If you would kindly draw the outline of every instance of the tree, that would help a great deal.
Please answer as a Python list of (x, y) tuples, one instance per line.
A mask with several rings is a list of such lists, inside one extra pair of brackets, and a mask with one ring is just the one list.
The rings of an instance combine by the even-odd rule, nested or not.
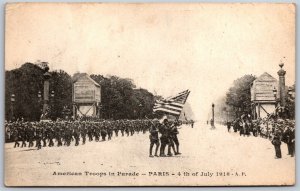
[(153, 117), (152, 113), (152, 109), (154, 104), (154, 98), (153, 94), (149, 92), (145, 89), (136, 89), (133, 80), (126, 78), (120, 78), (116, 76), (112, 76), (104, 77), (101, 75), (96, 75), (94, 74), (90, 77), (100, 84), (101, 88), (102, 110), (102, 115), (104, 118), (123, 119), (133, 119), (149, 117)]
[(5, 72), (5, 113), (6, 119), (11, 119), (10, 117), (11, 113), (12, 103), (10, 99), (12, 94), (16, 95), (15, 96), (15, 101), (13, 106), (14, 110), (14, 116), (16, 119), (21, 118), (32, 121), (33, 120), (38, 120), (41, 115), (41, 104), (38, 99), (38, 91), (43, 91), (43, 70), (37, 66), (31, 63), (24, 63), (20, 68), (13, 70)]
[[(111, 118), (116, 119), (133, 119), (149, 117), (153, 117), (152, 110), (154, 104), (155, 96), (144, 88), (137, 89), (132, 79), (124, 78), (120, 78), (116, 76), (111, 76), (105, 77), (101, 75), (92, 74), (91, 78), (101, 85), (102, 113), (102, 117), (107, 119)], [(15, 93), (14, 112), (14, 118), (23, 118), (29, 121), (35, 121), (39, 120), (42, 113), (43, 99), (39, 100), (38, 95), (39, 90), (43, 95), (43, 86), (44, 80), (43, 76), (44, 72), (39, 66), (31, 63), (25, 63), (20, 68), (6, 72), (5, 79), (5, 115), (6, 119), (11, 119), (12, 108), (11, 95)], [(49, 115), (51, 119), (63, 118), (65, 108), (72, 109), (72, 80), (71, 76), (62, 70), (50, 72), (51, 76), (49, 81), (50, 85), (50, 92), (54, 91), (54, 97), (49, 97), (49, 104), (50, 110)]]
[(61, 70), (57, 71), (55, 71), (51, 72), (50, 85), (50, 92), (54, 90), (54, 96), (52, 99), (50, 96), (50, 117), (54, 120), (58, 118), (63, 118), (64, 116), (63, 115), (64, 107), (66, 107), (70, 109), (72, 108), (72, 80), (71, 76), (66, 73), (65, 71)]
[(244, 76), (235, 80), (232, 87), (230, 87), (226, 95), (226, 104), (230, 107), (231, 107), (234, 112), (235, 110), (236, 117), (244, 113), (252, 114), (251, 113), (251, 97), (250, 86), (252, 83), (256, 78), (255, 76), (251, 75), (244, 75)]

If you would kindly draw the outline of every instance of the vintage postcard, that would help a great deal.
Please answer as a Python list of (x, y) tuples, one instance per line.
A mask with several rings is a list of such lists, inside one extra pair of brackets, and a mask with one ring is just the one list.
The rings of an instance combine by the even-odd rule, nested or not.
[(245, 4), (181, 3), (137, 3), (8, 3), (5, 8), (5, 144), (5, 186), (248, 186), (295, 185), (295, 21), (296, 9), (294, 4), (258, 3)]

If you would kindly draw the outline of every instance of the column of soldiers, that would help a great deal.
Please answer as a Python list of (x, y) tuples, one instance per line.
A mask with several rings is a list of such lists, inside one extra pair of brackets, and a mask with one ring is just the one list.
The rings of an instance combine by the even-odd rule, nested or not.
[(282, 158), (281, 149), (280, 147), (283, 142), (287, 144), (288, 151), (288, 155), (294, 158), (295, 152), (295, 121), (287, 119), (283, 120), (284, 119), (276, 119), (276, 117), (269, 116), (268, 118), (253, 120), (249, 117), (245, 116), (241, 116), (243, 117), (237, 119), (232, 122), (227, 122), (228, 133), (232, 125), (234, 132), (239, 132), (240, 136), (250, 136), (252, 135), (256, 137), (258, 136), (270, 139), (271, 143), (274, 145), (275, 153), (275, 158), (277, 159)]
[(57, 147), (64, 146), (70, 146), (73, 141), (75, 146), (79, 145), (81, 140), (82, 145), (86, 144), (87, 137), (89, 141), (94, 141), (96, 142), (110, 140), (115, 134), (115, 137), (122, 136), (131, 136), (135, 133), (146, 133), (149, 129), (152, 124), (150, 120), (118, 120), (114, 121), (108, 120), (104, 120), (100, 121), (68, 121), (46, 122), (28, 122), (20, 121), (5, 123), (6, 141), (14, 141), (14, 147), (37, 147), (37, 150), (47, 146), (51, 147), (55, 146), (55, 141)]

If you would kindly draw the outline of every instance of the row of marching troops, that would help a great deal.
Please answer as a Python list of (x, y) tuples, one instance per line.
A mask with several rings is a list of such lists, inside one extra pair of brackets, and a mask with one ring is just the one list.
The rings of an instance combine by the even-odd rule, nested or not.
[(38, 122), (25, 122), (21, 121), (5, 123), (6, 141), (14, 141), (14, 147), (27, 147), (27, 142), (29, 147), (37, 147), (37, 150), (47, 146), (51, 147), (55, 146), (53, 142), (57, 142), (57, 146), (70, 146), (72, 141), (75, 141), (75, 146), (78, 146), (80, 144), (80, 140), (82, 140), (82, 144), (85, 144), (87, 139), (90, 141), (101, 141), (111, 140), (114, 133), (115, 137), (122, 136), (131, 136), (135, 133), (140, 133), (138, 132), (146, 133), (151, 125), (152, 124), (150, 120), (118, 120), (114, 121), (110, 120), (105, 120), (96, 122), (90, 121), (74, 121)]
[(241, 136), (248, 136), (252, 135), (257, 137), (258, 136), (270, 139), (272, 144), (274, 145), (275, 153), (275, 158), (277, 159), (282, 158), (281, 150), (281, 146), (282, 142), (286, 144), (288, 149), (288, 153), (292, 158), (295, 154), (295, 120), (284, 119), (277, 119), (274, 117), (269, 117), (261, 119), (253, 120), (249, 117), (242, 117), (237, 119), (232, 122), (227, 122), (227, 128), (229, 132), (232, 125), (234, 132), (239, 132)]

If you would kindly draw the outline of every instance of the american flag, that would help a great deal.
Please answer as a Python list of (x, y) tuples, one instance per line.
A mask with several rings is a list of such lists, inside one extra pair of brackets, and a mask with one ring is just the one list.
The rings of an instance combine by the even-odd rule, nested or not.
[(181, 92), (174, 96), (163, 100), (156, 100), (155, 104), (153, 108), (153, 112), (157, 112), (160, 111), (169, 114), (174, 115), (178, 117), (180, 114), (187, 99), (190, 92), (189, 90), (184, 90), (186, 91)]

